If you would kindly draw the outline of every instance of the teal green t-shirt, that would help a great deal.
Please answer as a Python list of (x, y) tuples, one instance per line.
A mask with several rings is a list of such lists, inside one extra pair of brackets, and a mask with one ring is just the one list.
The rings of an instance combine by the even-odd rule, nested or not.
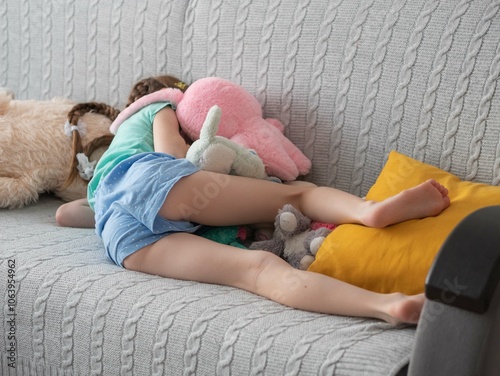
[(175, 111), (175, 107), (169, 101), (150, 104), (143, 108), (124, 121), (120, 126), (111, 144), (106, 152), (102, 155), (95, 168), (94, 174), (87, 188), (87, 198), (90, 206), (94, 211), (95, 193), (97, 188), (101, 180), (118, 164), (122, 161), (134, 155), (146, 152), (154, 152), (153, 133), (153, 121), (156, 114), (167, 106), (171, 106)]

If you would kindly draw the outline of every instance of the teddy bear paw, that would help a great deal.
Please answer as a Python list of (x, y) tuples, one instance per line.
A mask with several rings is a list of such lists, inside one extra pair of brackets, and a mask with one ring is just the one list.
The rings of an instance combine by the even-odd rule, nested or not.
[(315, 258), (314, 256), (310, 255), (305, 255), (301, 260), (299, 265), (299, 269), (302, 270), (307, 270), (312, 263), (314, 262)]
[(289, 212), (283, 212), (280, 216), (279, 221), (279, 225), (282, 230), (288, 232), (292, 232), (297, 228), (298, 222), (297, 218), (293, 213)]
[(315, 256), (322, 244), (326, 237), (331, 233), (330, 228), (322, 227), (315, 230), (310, 231), (306, 237), (304, 241), (304, 248), (308, 250), (311, 254)]
[(321, 236), (313, 239), (310, 244), (309, 247), (310, 252), (315, 256), (321, 245), (325, 239), (327, 237)]

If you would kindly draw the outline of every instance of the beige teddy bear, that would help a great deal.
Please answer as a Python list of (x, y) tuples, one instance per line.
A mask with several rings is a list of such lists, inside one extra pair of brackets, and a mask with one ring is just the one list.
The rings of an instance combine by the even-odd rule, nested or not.
[[(4, 90), (0, 90), (0, 208), (18, 208), (36, 201), (42, 192), (51, 192), (66, 201), (86, 197), (86, 185), (92, 169), (93, 163), (103, 152), (99, 149), (87, 159), (84, 153), (80, 155), (77, 164), (81, 174), (66, 184), (76, 151), (85, 151), (93, 140), (106, 138), (101, 136), (108, 135), (111, 122), (118, 113), (109, 113), (105, 116), (95, 113), (87, 113), (78, 121), (79, 116), (87, 111), (73, 111), (79, 107), (69, 100), (58, 98), (48, 101), (22, 100), (14, 100), (12, 94)], [(67, 121), (68, 115), (72, 109), (75, 121)]]

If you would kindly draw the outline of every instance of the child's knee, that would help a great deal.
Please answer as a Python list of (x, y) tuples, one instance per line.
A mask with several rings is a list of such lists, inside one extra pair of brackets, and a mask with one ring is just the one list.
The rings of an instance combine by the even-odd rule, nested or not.
[(68, 227), (69, 225), (70, 213), (68, 209), (68, 203), (61, 205), (56, 211), (55, 215), (55, 219), (58, 226), (64, 227)]
[(282, 259), (270, 252), (258, 250), (248, 251), (251, 257), (248, 269), (248, 283), (251, 291), (260, 295), (267, 295), (263, 292), (269, 290), (269, 277), (273, 272), (275, 267), (277, 267), (277, 263), (281, 263)]

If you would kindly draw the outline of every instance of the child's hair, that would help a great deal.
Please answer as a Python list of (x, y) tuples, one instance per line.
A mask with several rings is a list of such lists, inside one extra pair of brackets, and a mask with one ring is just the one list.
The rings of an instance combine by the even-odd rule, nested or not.
[(77, 154), (82, 153), (89, 156), (100, 147), (108, 147), (113, 137), (111, 134), (98, 137), (83, 147), (80, 133), (76, 126), (80, 118), (87, 113), (91, 112), (101, 114), (108, 117), (112, 121), (114, 121), (120, 112), (120, 111), (104, 103), (90, 102), (77, 104), (68, 112), (67, 119), (68, 122), (71, 127), (75, 127), (71, 132), (72, 142), (72, 158), (69, 173), (63, 185), (62, 189), (65, 189), (69, 187), (79, 175), (77, 167), (78, 165)]
[(173, 76), (166, 76), (159, 76), (146, 78), (141, 80), (135, 84), (130, 93), (128, 99), (126, 106), (127, 107), (138, 99), (146, 95), (157, 91), (166, 88), (175, 88), (180, 89), (183, 93), (189, 86), (177, 78)]
[[(104, 103), (89, 102), (75, 105), (68, 113), (67, 118), (70, 126), (76, 126), (72, 132), (72, 158), (69, 175), (63, 185), (63, 189), (68, 188), (79, 176), (77, 154), (84, 153), (88, 158), (99, 148), (109, 146), (114, 136), (109, 134), (96, 138), (83, 146), (79, 131), (76, 128), (79, 119), (88, 112), (98, 113), (106, 116), (113, 122), (121, 111)], [(189, 86), (177, 78), (173, 76), (164, 75), (164, 76), (149, 77), (141, 80), (134, 85), (129, 95), (126, 106), (127, 107), (139, 98), (165, 88), (175, 88), (180, 89), (183, 93)]]

